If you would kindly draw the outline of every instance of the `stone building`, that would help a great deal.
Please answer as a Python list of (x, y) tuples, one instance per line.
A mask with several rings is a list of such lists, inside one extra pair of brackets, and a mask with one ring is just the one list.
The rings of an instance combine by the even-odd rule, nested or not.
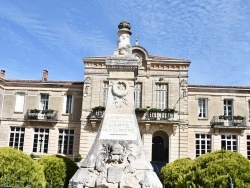
[[(147, 153), (147, 157), (152, 161), (169, 162), (179, 158), (186, 157), (194, 158), (204, 153), (223, 148), (241, 153), (246, 157), (250, 158), (250, 133), (249, 129), (250, 93), (250, 87), (236, 86), (188, 85), (189, 60), (150, 55), (145, 48), (137, 44), (128, 48), (137, 56), (140, 63), (134, 82), (134, 90), (135, 110), (144, 147)], [(28, 154), (33, 154), (38, 156), (50, 154), (61, 154), (71, 158), (78, 153), (84, 158), (87, 154), (94, 140), (105, 110), (105, 106), (109, 84), (108, 70), (105, 63), (108, 56), (85, 57), (83, 61), (85, 68), (85, 80), (81, 82), (63, 81), (50, 81), (48, 77), (48, 71), (44, 69), (41, 80), (17, 80), (5, 79), (5, 70), (0, 71), (0, 147), (7, 146), (18, 148)], [(120, 79), (127, 76), (125, 72), (119, 72)], [(128, 38), (123, 40), (130, 42)], [(114, 54), (118, 53), (115, 49)]]

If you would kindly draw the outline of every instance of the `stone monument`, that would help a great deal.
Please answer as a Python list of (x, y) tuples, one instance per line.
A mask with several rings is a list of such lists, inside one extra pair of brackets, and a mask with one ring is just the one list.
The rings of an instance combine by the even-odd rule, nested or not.
[(81, 162), (80, 167), (73, 177), (71, 178), (68, 188), (92, 187), (127, 188), (140, 188), (144, 187), (153, 188), (162, 188), (162, 185), (145, 154), (134, 109), (134, 82), (138, 70), (139, 60), (132, 52), (130, 41), (131, 32), (130, 31), (130, 23), (123, 21), (118, 26), (119, 29), (118, 34), (119, 37), (117, 47), (113, 56), (106, 57), (106, 64), (109, 74), (109, 83), (108, 96), (105, 114), (101, 123), (95, 140), (86, 158)]

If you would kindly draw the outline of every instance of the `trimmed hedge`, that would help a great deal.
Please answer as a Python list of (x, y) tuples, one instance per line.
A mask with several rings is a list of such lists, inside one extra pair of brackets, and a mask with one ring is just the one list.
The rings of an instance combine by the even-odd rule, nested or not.
[(76, 171), (77, 171), (78, 167), (71, 159), (58, 155), (47, 155), (49, 156), (44, 156), (39, 159), (38, 162), (40, 164), (44, 167), (44, 171), (45, 177), (48, 183), (47, 184), (48, 188), (51, 181), (53, 183), (53, 187), (59, 188), (63, 183), (64, 187), (68, 187), (68, 185), (69, 181)]
[(8, 147), (1, 147), (0, 150), (0, 185), (5, 185), (9, 184), (9, 185), (14, 187), (19, 180), (19, 186), (23, 187), (27, 186), (30, 181), (31, 187), (38, 187), (38, 184), (41, 183), (42, 187), (45, 187), (46, 182), (45, 177), (43, 171), (43, 167), (36, 161), (32, 159), (26, 154), (16, 149)]
[(250, 188), (250, 163), (248, 159), (239, 153), (225, 150), (220, 150), (202, 155), (193, 160), (185, 159), (179, 159), (173, 162), (168, 164), (162, 168), (160, 175), (163, 182), (168, 188), (181, 187), (188, 187), (192, 188), (203, 187), (217, 187), (219, 188), (230, 187), (232, 183), (235, 187), (246, 188)]
[(162, 168), (160, 174), (160, 178), (166, 187), (170, 188), (183, 187), (183, 182), (185, 182), (186, 176), (192, 166), (193, 162), (190, 158), (181, 158), (183, 159), (178, 159), (173, 162), (168, 164)]

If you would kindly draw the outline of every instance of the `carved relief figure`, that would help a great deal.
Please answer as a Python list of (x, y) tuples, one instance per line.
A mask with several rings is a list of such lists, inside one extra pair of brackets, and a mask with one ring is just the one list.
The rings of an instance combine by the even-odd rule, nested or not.
[(115, 104), (115, 106), (119, 109), (125, 106), (125, 105), (129, 105), (127, 104), (128, 100), (124, 97), (128, 94), (129, 86), (128, 88), (128, 83), (124, 81), (119, 81), (115, 83), (114, 84), (112, 88), (112, 91)]

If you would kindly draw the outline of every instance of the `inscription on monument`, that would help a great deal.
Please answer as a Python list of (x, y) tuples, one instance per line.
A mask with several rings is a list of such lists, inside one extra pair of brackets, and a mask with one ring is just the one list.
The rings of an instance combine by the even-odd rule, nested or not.
[(131, 113), (131, 115), (127, 114), (106, 114), (104, 119), (102, 128), (100, 136), (100, 139), (106, 139), (131, 140), (135, 140), (137, 139), (136, 134), (134, 127), (135, 122), (134, 117)]
[(107, 180), (108, 182), (117, 183), (122, 181), (123, 169), (124, 168), (118, 167), (112, 167), (108, 168), (108, 176)]

